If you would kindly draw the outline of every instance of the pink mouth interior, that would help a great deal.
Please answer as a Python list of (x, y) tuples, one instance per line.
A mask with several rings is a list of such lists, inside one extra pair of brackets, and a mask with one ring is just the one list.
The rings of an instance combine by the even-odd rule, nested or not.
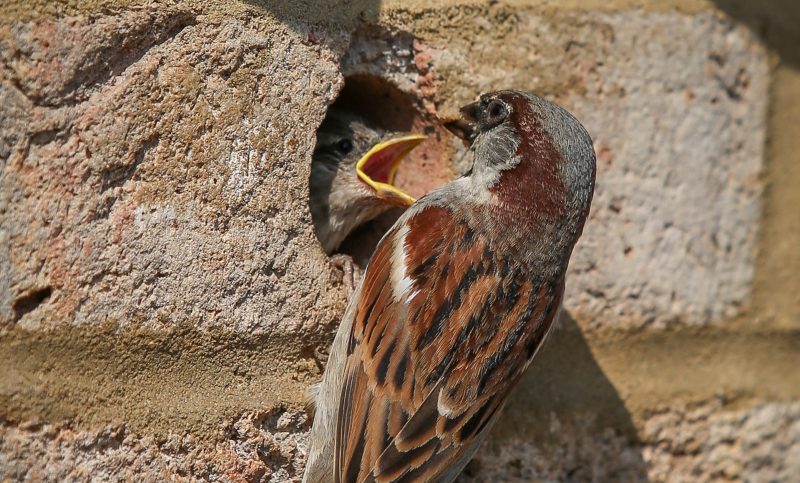
[(393, 145), (385, 148), (370, 156), (361, 169), (368, 176), (374, 181), (384, 183), (390, 183), (390, 178), (391, 172), (394, 162), (401, 153), (401, 148), (397, 145)]

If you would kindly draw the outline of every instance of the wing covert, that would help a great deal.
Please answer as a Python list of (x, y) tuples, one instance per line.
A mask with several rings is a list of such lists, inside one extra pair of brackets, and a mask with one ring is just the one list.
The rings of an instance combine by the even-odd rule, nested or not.
[(497, 414), (507, 394), (529, 362), (551, 326), (563, 293), (563, 277), (552, 284), (526, 278), (527, 271), (514, 261), (496, 258), (489, 239), (442, 207), (430, 206), (409, 217), (404, 224), (395, 226), (380, 243), (366, 271), (350, 341), (337, 424), (335, 469), (338, 481), (409, 481), (418, 477), (435, 481), (453, 462), (469, 454), (481, 434)]

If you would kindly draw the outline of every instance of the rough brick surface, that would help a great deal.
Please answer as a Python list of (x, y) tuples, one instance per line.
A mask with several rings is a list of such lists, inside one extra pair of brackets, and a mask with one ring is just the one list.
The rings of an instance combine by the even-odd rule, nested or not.
[(719, 402), (708, 402), (698, 407), (682, 404), (660, 408), (645, 422), (640, 444), (632, 446), (627, 439), (610, 428), (600, 431), (587, 431), (586, 427), (593, 427), (593, 417), (589, 415), (574, 420), (567, 426), (554, 414), (548, 422), (549, 432), (522, 440), (497, 441), (490, 443), (471, 464), (472, 474), (461, 478), (461, 482), (598, 481), (646, 481), (655, 482), (688, 481), (751, 481), (755, 482), (792, 481), (800, 470), (800, 405), (773, 403), (726, 411)]
[[(158, 328), (186, 322), (197, 328), (216, 326), (243, 332), (281, 330), (289, 332), (333, 320), (340, 293), (331, 290), (330, 271), (310, 228), (305, 185), (317, 127), (341, 83), (334, 52), (322, 45), (310, 44), (279, 24), (252, 17), (202, 22), (188, 11), (152, 9), (95, 18), (72, 18), (13, 23), (2, 28), (3, 90), (12, 145), (3, 171), (4, 220), (9, 246), (0, 262), (8, 287), (0, 295), (0, 311), (4, 324), (33, 329), (68, 324), (98, 324), (106, 320)], [(44, 289), (52, 291), (43, 305), (20, 310), (19, 298)]]
[[(613, 38), (597, 55), (603, 60), (586, 82), (589, 94), (574, 100), (576, 108), (593, 133), (599, 158), (598, 187), (592, 218), (572, 266), (576, 275), (569, 286), (568, 305), (580, 312), (587, 311), (601, 324), (636, 320), (664, 324), (676, 321), (698, 324), (717, 322), (736, 316), (748, 304), (755, 267), (756, 244), (761, 210), (761, 182), (766, 126), (767, 61), (765, 52), (748, 32), (714, 16), (684, 17), (660, 14), (646, 15), (622, 14), (604, 20), (594, 32), (605, 32)], [(604, 45), (591, 37), (577, 43)]]
[(305, 414), (278, 410), (244, 415), (228, 428), (228, 438), (214, 444), (200, 444), (191, 436), (170, 435), (159, 439), (129, 435), (122, 426), (109, 426), (95, 432), (77, 431), (67, 427), (47, 425), (39, 427), (1, 427), (0, 432), (0, 478), (16, 481), (175, 481), (241, 481), (280, 482), (296, 480), (302, 471), (305, 458), (304, 447), (297, 439), (307, 434), (302, 431)]
[[(719, 402), (710, 402), (699, 406), (682, 404), (657, 409), (644, 424), (644, 430), (637, 445), (613, 428), (596, 429), (597, 414), (572, 415), (567, 422), (553, 414), (546, 423), (547, 430), (524, 439), (491, 440), (466, 470), (459, 482), (600, 481), (752, 481), (756, 482), (789, 481), (800, 471), (800, 406), (796, 404), (769, 403), (733, 410), (724, 408)], [(111, 427), (92, 433), (50, 426), (31, 428), (3, 427), (0, 442), (0, 477), (18, 480), (80, 481), (90, 477), (100, 481), (139, 479), (155, 481), (176, 478), (222, 481), (296, 481), (305, 461), (303, 414), (276, 411), (271, 413), (245, 415), (231, 426), (229, 439), (211, 446), (200, 445), (191, 437), (171, 436), (161, 440), (126, 435), (123, 428)]]

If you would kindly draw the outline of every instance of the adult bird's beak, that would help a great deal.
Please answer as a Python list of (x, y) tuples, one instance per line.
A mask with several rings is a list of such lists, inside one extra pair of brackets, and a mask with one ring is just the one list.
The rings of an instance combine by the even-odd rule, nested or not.
[(416, 201), (413, 197), (400, 190), (393, 185), (395, 175), (400, 162), (411, 150), (427, 138), (423, 135), (417, 134), (410, 134), (383, 141), (372, 147), (356, 164), (356, 171), (359, 178), (376, 191), (377, 196), (399, 206), (408, 207)]
[(450, 120), (444, 122), (444, 127), (457, 137), (471, 144), (477, 135), (478, 131), (477, 112), (478, 112), (479, 102), (475, 102), (462, 107), (460, 111), (462, 115), (461, 119)]

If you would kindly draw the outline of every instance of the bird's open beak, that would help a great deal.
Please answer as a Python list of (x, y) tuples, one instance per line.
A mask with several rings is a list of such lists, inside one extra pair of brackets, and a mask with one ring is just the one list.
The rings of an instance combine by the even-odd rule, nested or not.
[(462, 116), (460, 119), (446, 120), (443, 124), (446, 129), (456, 136), (471, 144), (477, 135), (478, 129), (477, 114), (479, 105), (478, 101), (464, 106), (460, 110)]
[(375, 190), (377, 196), (399, 206), (408, 207), (416, 201), (413, 197), (400, 190), (393, 185), (395, 175), (400, 162), (411, 150), (427, 138), (423, 135), (417, 134), (410, 134), (383, 141), (372, 147), (356, 164), (356, 171), (359, 178), (368, 185)]

